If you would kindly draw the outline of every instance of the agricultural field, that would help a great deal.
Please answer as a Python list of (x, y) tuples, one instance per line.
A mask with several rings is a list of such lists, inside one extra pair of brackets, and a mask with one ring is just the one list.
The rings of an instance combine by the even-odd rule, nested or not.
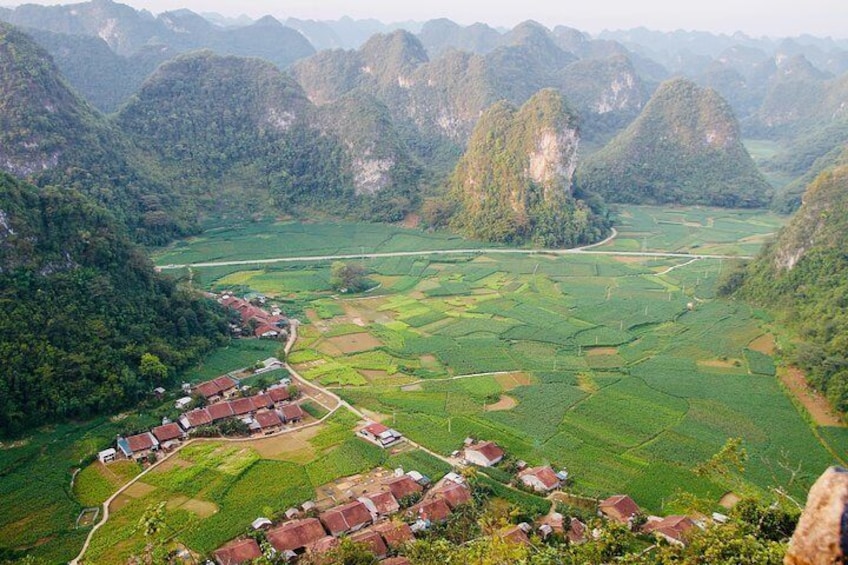
[(634, 251), (668, 251), (743, 256), (755, 255), (769, 237), (780, 229), (788, 218), (762, 210), (744, 210), (701, 207), (677, 207), (621, 206), (617, 217), (616, 226), (619, 236), (607, 245), (597, 248), (601, 250)]
[[(774, 359), (757, 346), (766, 330), (763, 315), (742, 304), (715, 299), (716, 281), (734, 261), (540, 254), (522, 256), (481, 253), (473, 256), (397, 257), (362, 260), (380, 287), (365, 297), (334, 297), (318, 284), (303, 292), (289, 288), (284, 299), (305, 301), (303, 323), (290, 361), (302, 376), (334, 389), (351, 403), (391, 422), (412, 439), (443, 454), (451, 453), (468, 434), (498, 441), (516, 458), (565, 466), (572, 472), (576, 492), (599, 496), (626, 490), (648, 509), (659, 511), (681, 490), (716, 500), (725, 492), (760, 494), (780, 484), (798, 496), (845, 445), (840, 429), (816, 434), (774, 378)], [(759, 211), (718, 210), (705, 208), (665, 209), (630, 206), (621, 209), (618, 237), (600, 250), (662, 250), (735, 255), (754, 254), (784, 219)], [(750, 458), (744, 471), (700, 477), (694, 470), (721, 449), (728, 437), (741, 437)], [(327, 266), (320, 263), (245, 271), (238, 282), (252, 289), (253, 277), (285, 289), (292, 272), (319, 272)], [(232, 281), (218, 279), (198, 268), (207, 285), (214, 288)], [(802, 470), (792, 479), (788, 468)]]
[[(67, 562), (78, 553), (90, 528), (76, 522), (84, 508), (97, 507), (142, 469), (126, 461), (105, 466), (93, 461), (97, 451), (113, 445), (116, 435), (134, 433), (160, 423), (163, 416), (174, 417), (172, 399), (159, 406), (140, 407), (137, 411), (110, 418), (101, 418), (83, 423), (66, 424), (39, 429), (18, 441), (0, 444), (0, 501), (6, 509), (0, 520), (0, 559), (23, 551), (51, 563)], [(276, 354), (280, 346), (279, 342), (254, 340), (235, 340), (228, 346), (211, 353), (202, 363), (182, 376), (185, 381), (196, 382), (236, 370)], [(312, 411), (323, 417), (322, 409), (317, 407)]]
[(111, 518), (94, 536), (85, 563), (115, 563), (143, 553), (145, 540), (137, 525), (144, 512), (153, 505), (164, 503), (164, 522), (170, 530), (177, 532), (177, 540), (197, 555), (206, 555), (230, 539), (250, 530), (250, 522), (259, 516), (278, 517), (287, 509), (309, 500), (320, 500), (322, 495), (317, 489), (336, 479), (360, 473), (382, 465), (415, 465), (437, 474), (443, 464), (423, 452), (413, 451), (389, 458), (387, 452), (354, 436), (352, 430), (358, 418), (345, 411), (339, 411), (319, 427), (303, 429), (290, 434), (256, 440), (228, 442), (216, 440), (197, 442), (186, 447), (142, 477), (113, 502)]
[(156, 250), (152, 257), (158, 265), (221, 261), (263, 259), (284, 257), (339, 255), (401, 251), (415, 251), (472, 247), (489, 247), (493, 245), (477, 242), (471, 242), (448, 232), (427, 232), (381, 224), (338, 222), (301, 223), (289, 221), (261, 221), (207, 225), (202, 235), (179, 241), (164, 249)]

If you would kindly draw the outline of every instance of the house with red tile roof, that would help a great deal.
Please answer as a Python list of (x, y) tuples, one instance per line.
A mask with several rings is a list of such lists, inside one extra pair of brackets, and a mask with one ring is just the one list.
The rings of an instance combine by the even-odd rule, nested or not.
[(255, 395), (250, 397), (253, 404), (254, 410), (266, 409), (274, 408), (274, 404), (271, 399), (269, 395), (262, 393)]
[(391, 492), (382, 491), (367, 494), (356, 499), (364, 504), (375, 519), (381, 516), (387, 516), (395, 513), (399, 511), (400, 507), (398, 502)]
[(230, 542), (212, 553), (218, 565), (238, 565), (262, 557), (262, 552), (256, 540), (249, 538)]
[(279, 411), (285, 423), (293, 423), (301, 421), (305, 416), (304, 412), (300, 406), (296, 404), (290, 404), (281, 407)]
[(279, 406), (283, 404), (291, 401), (291, 394), (290, 394), (287, 386), (277, 385), (266, 390), (266, 394), (268, 395), (275, 406)]
[(394, 548), (400, 546), (414, 538), (411, 528), (405, 522), (397, 521), (385, 521), (376, 525), (371, 529), (381, 535), (388, 546)]
[(466, 446), (464, 450), (464, 459), (470, 463), (482, 467), (490, 467), (495, 465), (501, 461), (505, 454), (504, 450), (491, 441), (485, 441)]
[(175, 442), (181, 440), (185, 437), (185, 432), (177, 423), (168, 423), (152, 428), (151, 432), (161, 445), (170, 442)]
[(354, 501), (330, 509), (320, 514), (319, 519), (326, 529), (330, 534), (337, 537), (343, 534), (357, 531), (372, 523), (372, 517), (366, 506), (361, 501)]
[(252, 432), (255, 433), (265, 435), (271, 434), (282, 429), (283, 423), (280, 417), (275, 411), (269, 410), (262, 410), (254, 414), (253, 421), (249, 426)]
[(326, 536), (311, 544), (306, 548), (306, 552), (312, 555), (321, 555), (329, 552), (336, 548), (340, 545), (340, 541), (338, 538), (331, 536)]
[(149, 432), (145, 432), (124, 438), (118, 438), (117, 443), (118, 449), (128, 458), (139, 460), (144, 458), (154, 451), (159, 449), (159, 442), (153, 434)]
[(229, 418), (233, 417), (234, 413), (230, 402), (220, 402), (218, 403), (209, 405), (206, 409), (211, 418), (213, 423)]
[(228, 376), (222, 376), (215, 379), (201, 383), (195, 387), (196, 392), (203, 396), (210, 404), (233, 396), (237, 391), (238, 383), (232, 378)]
[(519, 524), (507, 528), (497, 533), (497, 536), (509, 543), (516, 544), (530, 545), (530, 541), (525, 530), (528, 526), (525, 524)]
[(419, 520), (426, 523), (439, 522), (446, 520), (451, 515), (451, 510), (446, 501), (442, 498), (433, 498), (421, 502), (411, 507), (407, 512), (408, 515), (415, 517)]
[(256, 410), (253, 403), (252, 399), (248, 397), (244, 398), (238, 398), (228, 401), (231, 407), (235, 416), (244, 416), (250, 414)]
[(206, 408), (201, 408), (192, 410), (181, 415), (178, 421), (180, 425), (184, 430), (189, 431), (194, 428), (211, 424), (213, 420), (210, 414)]
[(403, 475), (388, 480), (383, 483), (383, 486), (387, 488), (398, 501), (415, 494), (421, 493), (423, 491), (423, 487), (413, 479), (407, 475)]
[(305, 548), (328, 535), (319, 520), (314, 518), (306, 518), (308, 519), (296, 520), (287, 522), (276, 528), (271, 529), (266, 533), (266, 537), (269, 543), (279, 552), (284, 553), (288, 551), (297, 553), (302, 552)]
[(632, 518), (642, 511), (635, 502), (628, 495), (615, 495), (604, 500), (599, 503), (599, 513), (607, 518), (625, 525), (630, 525)]
[(470, 502), (471, 498), (471, 494), (468, 488), (462, 485), (446, 480), (443, 484), (435, 488), (429, 493), (428, 497), (433, 498), (441, 498), (445, 500), (450, 508), (453, 509), (462, 504)]
[(404, 437), (398, 432), (380, 423), (372, 422), (362, 428), (359, 432), (360, 436), (383, 448), (389, 447), (399, 441)]
[(695, 523), (687, 516), (678, 515), (674, 515), (663, 518), (653, 516), (648, 518), (648, 521), (643, 525), (642, 530), (645, 533), (652, 533), (658, 537), (664, 538), (669, 543), (680, 546), (685, 546), (688, 541), (689, 531), (696, 527)]
[(526, 486), (533, 489), (538, 492), (548, 492), (558, 488), (562, 485), (559, 478), (550, 466), (542, 466), (538, 467), (528, 468), (521, 471), (518, 475), (519, 480)]
[(375, 555), (379, 559), (386, 557), (388, 552), (388, 548), (383, 539), (378, 533), (370, 530), (358, 532), (350, 536), (351, 540), (357, 543), (362, 543), (366, 545), (369, 551)]

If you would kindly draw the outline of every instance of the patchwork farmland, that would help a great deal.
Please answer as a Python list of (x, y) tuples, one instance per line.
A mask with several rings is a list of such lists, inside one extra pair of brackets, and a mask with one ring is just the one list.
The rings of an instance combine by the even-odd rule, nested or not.
[[(517, 458), (568, 467), (578, 493), (598, 496), (625, 490), (646, 507), (658, 511), (682, 491), (717, 499), (725, 492), (758, 493), (780, 484), (800, 495), (820, 469), (834, 461), (828, 438), (838, 445), (842, 432), (823, 427), (816, 435), (774, 377), (774, 358), (756, 349), (767, 329), (766, 319), (746, 306), (714, 298), (717, 279), (733, 261), (589, 256), (481, 254), (465, 257), (397, 257), (362, 259), (376, 285), (366, 297), (329, 296), (329, 266), (325, 263), (198, 269), (209, 287), (259, 290), (282, 303), (297, 304), (303, 324), (289, 361), (305, 377), (330, 388), (356, 406), (392, 424), (413, 440), (446, 456), (469, 435), (495, 440)], [(781, 224), (780, 218), (732, 211), (685, 209), (663, 212), (644, 207), (626, 208), (620, 237), (601, 249), (632, 249), (627, 240), (646, 239), (649, 249), (696, 250), (734, 254), (755, 253), (762, 241)], [(741, 437), (750, 457), (745, 471), (700, 477), (694, 470), (718, 451), (729, 437)], [(291, 283), (308, 277), (313, 281), (308, 288)]]

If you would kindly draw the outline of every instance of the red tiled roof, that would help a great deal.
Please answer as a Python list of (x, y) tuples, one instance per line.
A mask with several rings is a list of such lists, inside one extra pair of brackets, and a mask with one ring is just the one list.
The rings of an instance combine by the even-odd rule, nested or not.
[(488, 441), (467, 447), (466, 450), (470, 450), (475, 451), (483, 455), (487, 460), (492, 461), (502, 458), (505, 454), (504, 450), (492, 442)]
[(391, 479), (385, 482), (384, 484), (397, 500), (422, 491), (423, 487), (407, 475), (403, 475), (403, 476)]
[(409, 525), (403, 522), (386, 521), (375, 526), (371, 529), (380, 534), (388, 546), (398, 546), (414, 538), (413, 533)]
[(197, 385), (196, 390), (202, 395), (207, 398), (215, 396), (235, 387), (237, 384), (233, 379), (227, 376), (223, 376)]
[(394, 557), (386, 559), (380, 561), (380, 565), (410, 565), (410, 561), (404, 557)]
[(362, 543), (367, 545), (369, 550), (378, 558), (384, 557), (388, 553), (388, 549), (382, 537), (377, 533), (373, 531), (362, 531), (350, 536), (351, 540), (358, 543)]
[(254, 419), (259, 424), (260, 428), (264, 429), (282, 425), (282, 422), (276, 412), (272, 411), (260, 411), (255, 414)]
[(270, 397), (266, 394), (258, 394), (250, 397), (252, 401), (254, 408), (259, 409), (266, 408), (270, 408), (273, 404)]
[(392, 493), (383, 491), (365, 495), (365, 498), (369, 499), (375, 506), (379, 514), (384, 515), (393, 514), (399, 510), (399, 506), (398, 502)]
[(631, 516), (640, 512), (640, 508), (636, 504), (628, 495), (616, 495), (606, 499), (599, 504), (599, 510), (609, 518), (617, 521), (621, 523), (626, 524)]
[(304, 548), (327, 535), (320, 521), (314, 518), (307, 519), (299, 520), (288, 522), (274, 529), (269, 530), (266, 535), (269, 542), (278, 552), (291, 551), (297, 551)]
[(366, 426), (362, 429), (371, 435), (376, 436), (389, 430), (389, 428), (384, 425), (380, 423), (373, 423)]
[(370, 523), (372, 519), (371, 515), (366, 506), (362, 503), (358, 501), (355, 501), (330, 509), (319, 515), (319, 518), (331, 535), (337, 536), (343, 533), (351, 531)]
[(519, 473), (519, 478), (528, 477), (535, 477), (544, 486), (545, 490), (551, 490), (559, 486), (561, 482), (551, 467), (547, 466), (543, 466), (541, 467), (529, 468)]
[(249, 538), (231, 542), (219, 549), (213, 552), (216, 560), (219, 565), (239, 565), (245, 562), (262, 557), (262, 553), (258, 544), (254, 539)]
[(209, 381), (211, 382), (205, 382), (198, 385), (197, 384), (196, 391), (207, 399), (217, 395), (221, 392), (219, 388), (214, 384), (216, 383)]
[(148, 431), (143, 433), (127, 437), (126, 440), (130, 450), (134, 453), (151, 449), (155, 446), (155, 439)]
[(304, 417), (304, 413), (302, 409), (299, 405), (295, 404), (290, 404), (280, 408), (283, 418), (286, 422), (294, 420), (301, 419)]
[(326, 536), (307, 546), (307, 552), (315, 554), (320, 554), (328, 552), (338, 547), (340, 543), (339, 539), (331, 536)]
[(188, 421), (191, 427), (196, 427), (209, 424), (213, 421), (210, 414), (206, 408), (201, 408), (187, 412), (183, 415)]
[(221, 402), (210, 405), (206, 409), (213, 421), (216, 421), (228, 418), (233, 416), (233, 411), (229, 402)]
[(266, 392), (273, 402), (276, 403), (285, 401), (290, 400), (291, 396), (288, 391), (287, 387), (279, 386), (267, 390)]
[(586, 540), (586, 532), (587, 526), (580, 520), (572, 517), (570, 523), (568, 535), (569, 540), (573, 543), (578, 543)]
[(239, 398), (230, 401), (229, 403), (233, 411), (234, 415), (239, 416), (247, 414), (255, 410), (253, 402), (250, 398)]
[(695, 526), (694, 522), (686, 516), (678, 515), (665, 517), (661, 520), (649, 521), (643, 526), (642, 530), (647, 533), (655, 532), (660, 533), (672, 539), (683, 542), (685, 537), (686, 532)]
[(153, 434), (159, 442), (165, 442), (176, 439), (181, 438), (183, 434), (183, 430), (175, 423), (170, 423), (155, 427), (151, 430)]
[(516, 544), (524, 544), (529, 545), (530, 541), (525, 532), (524, 532), (518, 524), (498, 533), (499, 537), (505, 541)]
[(470, 491), (463, 486), (453, 482), (449, 482), (438, 488), (433, 490), (431, 494), (435, 497), (443, 498), (452, 509), (471, 500)]
[(451, 509), (443, 498), (437, 498), (425, 501), (413, 506), (411, 510), (417, 513), (418, 517), (432, 522), (443, 521), (447, 519), (451, 513)]
[(268, 324), (260, 324), (255, 328), (254, 335), (257, 337), (261, 337), (268, 334), (279, 335), (280, 331), (278, 327)]

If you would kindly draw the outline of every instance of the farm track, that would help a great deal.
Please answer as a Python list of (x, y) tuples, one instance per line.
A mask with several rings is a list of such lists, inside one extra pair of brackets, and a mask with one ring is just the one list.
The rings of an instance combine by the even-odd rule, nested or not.
[(172, 270), (195, 267), (199, 268), (305, 262), (320, 262), (342, 260), (373, 259), (399, 257), (462, 255), (502, 254), (507, 255), (586, 255), (658, 258), (686, 258), (694, 260), (705, 259), (752, 259), (752, 256), (700, 254), (673, 252), (604, 251), (595, 249), (612, 241), (618, 235), (614, 228), (612, 235), (600, 242), (585, 246), (564, 249), (522, 248), (483, 248), (449, 249), (422, 251), (406, 251), (351, 254), (323, 255), (223, 261), (216, 261), (166, 265), (158, 266), (158, 270)]

